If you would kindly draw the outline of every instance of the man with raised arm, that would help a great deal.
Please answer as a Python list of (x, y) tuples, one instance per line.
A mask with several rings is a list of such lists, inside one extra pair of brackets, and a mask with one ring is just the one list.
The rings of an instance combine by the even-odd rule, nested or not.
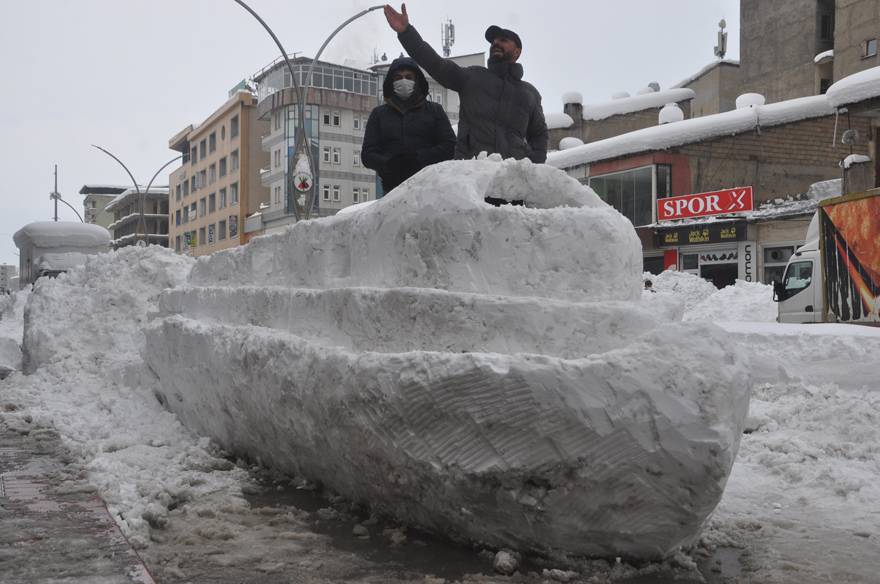
[(491, 45), (488, 66), (461, 67), (452, 61), (441, 57), (425, 42), (411, 24), (404, 4), (400, 13), (387, 4), (384, 8), (385, 14), (391, 28), (398, 33), (398, 38), (409, 55), (436, 80), (445, 87), (458, 93), (460, 100), (458, 131), (455, 157), (459, 159), (472, 158), (483, 151), (517, 159), (528, 158), (536, 163), (545, 163), (548, 141), (548, 131), (543, 113), (540, 94), (534, 86), (522, 80), (523, 68), (517, 62), (522, 50), (521, 38), (514, 32), (494, 25), (489, 27), (484, 36)]

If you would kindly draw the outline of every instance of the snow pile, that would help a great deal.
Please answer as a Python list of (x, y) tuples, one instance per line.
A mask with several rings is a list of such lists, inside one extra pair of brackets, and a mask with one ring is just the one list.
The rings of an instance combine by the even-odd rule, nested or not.
[(574, 121), (568, 114), (557, 112), (546, 114), (546, 122), (548, 129), (555, 129), (570, 128), (574, 123)]
[(880, 67), (874, 67), (848, 76), (831, 85), (826, 93), (826, 98), (831, 105), (836, 108), (853, 103), (867, 100), (880, 96)]
[(735, 285), (728, 286), (703, 299), (684, 314), (684, 320), (719, 322), (726, 321), (775, 322), (777, 314), (777, 307), (773, 299), (772, 286), (763, 284), (737, 280)]
[(761, 106), (765, 105), (766, 101), (765, 97), (763, 95), (756, 93), (746, 93), (740, 95), (736, 98), (735, 105), (736, 109), (742, 109)]
[(574, 91), (570, 91), (563, 94), (562, 99), (563, 104), (583, 104), (583, 95), (579, 92)]
[(24, 306), (30, 291), (25, 290), (10, 294), (0, 295), (0, 379), (14, 371), (21, 369), (21, 352), (20, 343), (22, 339), (22, 332), (21, 325), (23, 318)]
[[(641, 302), (641, 249), (632, 225), (578, 182), (547, 166), (497, 158), (451, 162), (426, 168), (388, 196), (359, 212), (297, 223), (282, 234), (259, 237), (246, 246), (198, 259), (187, 286), (162, 294), (159, 314), (146, 330), (145, 360), (160, 377), (162, 398), (187, 426), (218, 441), (224, 448), (279, 469), (325, 483), (350, 500), (369, 502), (377, 512), (457, 538), (558, 557), (585, 555), (659, 557), (694, 538), (721, 495), (737, 449), (748, 407), (749, 373), (739, 350), (712, 324), (675, 322), (675, 309)], [(487, 196), (524, 201), (525, 205), (493, 207), (483, 201)]]
[(684, 113), (676, 103), (669, 103), (660, 110), (658, 118), (661, 125), (666, 123), (677, 122), (684, 119)]
[(580, 138), (574, 137), (568, 136), (570, 137), (565, 137), (560, 140), (559, 147), (560, 150), (564, 150), (585, 144)]
[(858, 154), (850, 154), (841, 161), (840, 166), (845, 169), (850, 169), (852, 165), (857, 164), (862, 164), (866, 163), (871, 162), (871, 158), (869, 156)]
[[(162, 289), (183, 284), (194, 260), (154, 246), (146, 248), (132, 247), (111, 253), (89, 256), (86, 264), (54, 279), (40, 279), (36, 283), (24, 311), (24, 346), (31, 375), (13, 374), (3, 384), (3, 402), (14, 406), (3, 418), (56, 428), (65, 444), (87, 469), (89, 482), (96, 487), (122, 529), (136, 547), (148, 545), (151, 526), (160, 529), (172, 509), (189, 507), (192, 511), (225, 505), (230, 509), (245, 505), (241, 497), (242, 471), (236, 470), (211, 447), (208, 440), (194, 437), (156, 400), (156, 381), (139, 356), (144, 340), (140, 330)], [(20, 336), (22, 320), (17, 321)]]
[(814, 57), (814, 63), (821, 64), (833, 60), (834, 54), (834, 49), (830, 49), (819, 53)]
[(694, 99), (695, 93), (692, 89), (673, 89), (658, 91), (650, 87), (645, 89), (646, 93), (641, 93), (631, 97), (618, 94), (622, 97), (612, 99), (611, 101), (599, 104), (585, 105), (583, 109), (583, 119), (590, 121), (597, 121), (606, 119), (613, 116), (626, 114), (654, 108), (660, 108), (669, 103), (674, 103)]
[(737, 280), (735, 284), (719, 290), (710, 281), (693, 274), (671, 270), (667, 270), (656, 276), (645, 271), (643, 279), (651, 281), (653, 292), (646, 290), (643, 294), (643, 300), (655, 303), (677, 302), (683, 304), (683, 321), (723, 322), (730, 321), (776, 322), (777, 308), (772, 299), (772, 287), (768, 285)]

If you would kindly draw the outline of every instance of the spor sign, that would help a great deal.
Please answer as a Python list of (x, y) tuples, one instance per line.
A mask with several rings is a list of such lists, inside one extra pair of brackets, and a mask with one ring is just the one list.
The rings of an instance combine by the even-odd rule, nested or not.
[(753, 189), (749, 186), (697, 194), (665, 198), (657, 201), (657, 213), (658, 221), (672, 220), (713, 215), (737, 213), (754, 210)]

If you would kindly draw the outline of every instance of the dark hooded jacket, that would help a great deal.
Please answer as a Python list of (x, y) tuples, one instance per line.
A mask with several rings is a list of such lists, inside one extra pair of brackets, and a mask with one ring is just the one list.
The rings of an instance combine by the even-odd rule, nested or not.
[(549, 136), (543, 112), (540, 95), (536, 88), (522, 80), (523, 68), (519, 63), (490, 63), (488, 67), (475, 66), (461, 67), (453, 61), (440, 57), (420, 36), (414, 27), (409, 27), (397, 36), (405, 49), (438, 83), (459, 93), (460, 107), (455, 158), (469, 159), (484, 151), (518, 159), (528, 158), (537, 163), (545, 163)]
[[(376, 171), (382, 180), (383, 190), (387, 193), (426, 166), (454, 158), (455, 137), (446, 113), (440, 105), (426, 99), (429, 90), (428, 82), (415, 61), (408, 58), (399, 58), (392, 62), (383, 84), (384, 104), (377, 107), (371, 113), (366, 127), (361, 156), (364, 166)], [(416, 72), (416, 83), (413, 94), (407, 100), (402, 100), (394, 93), (392, 77), (400, 68), (407, 68)]]

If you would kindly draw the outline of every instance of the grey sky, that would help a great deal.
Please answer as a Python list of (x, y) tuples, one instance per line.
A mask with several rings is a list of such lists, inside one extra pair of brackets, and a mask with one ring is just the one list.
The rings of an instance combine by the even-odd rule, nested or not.
[[(115, 162), (89, 146), (92, 142), (113, 150), (132, 170), (139, 181), (146, 182), (159, 167), (175, 155), (167, 147), (168, 139), (189, 123), (201, 121), (227, 99), (227, 90), (278, 56), (276, 48), (259, 24), (232, 0), (24, 0), (4, 3), (4, 17), (0, 26), (2, 172), (0, 228), (0, 263), (19, 263), (11, 234), (28, 222), (51, 219), (52, 165), (59, 163), (59, 189), (65, 199), (82, 212), (79, 188), (85, 183), (128, 184), (128, 176)], [(524, 76), (542, 92), (546, 112), (561, 111), (561, 95), (568, 91), (580, 91), (587, 103), (605, 102), (616, 90), (634, 92), (654, 80), (666, 89), (712, 61), (718, 19), (726, 18), (730, 33), (728, 58), (739, 58), (739, 0), (617, 0), (611, 3), (598, 0), (414, 1), (406, 3), (412, 23), (439, 52), (441, 22), (450, 17), (456, 25), (455, 55), (487, 50), (482, 34), (491, 23), (516, 30), (522, 37)], [(273, 27), (288, 51), (312, 55), (337, 25), (371, 3), (352, 0), (325, 0), (309, 3), (286, 0), (249, 0), (249, 4)], [(380, 10), (345, 28), (327, 48), (326, 59), (341, 62), (349, 58), (367, 62), (375, 50), (394, 58), (402, 50)], [(63, 204), (58, 211), (62, 220), (78, 220)]]

